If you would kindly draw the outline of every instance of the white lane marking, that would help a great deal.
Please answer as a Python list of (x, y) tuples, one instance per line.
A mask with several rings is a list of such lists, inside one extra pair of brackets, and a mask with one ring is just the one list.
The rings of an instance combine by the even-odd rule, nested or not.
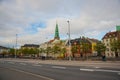
[(117, 74), (120, 75), (120, 73)]
[(109, 70), (99, 69), (86, 69), (82, 68), (79, 70), (84, 71), (94, 71), (107, 72), (112, 72), (120, 74), (120, 71), (113, 70)]
[(14, 64), (15, 64), (15, 62), (9, 62), (7, 63)]
[(36, 64), (32, 66), (37, 66), (42, 67), (42, 65), (38, 65)]
[(64, 69), (66, 69), (66, 67), (58, 66), (52, 66), (52, 68)]
[(40, 64), (38, 63), (33, 63), (36, 64)]
[(101, 67), (94, 67), (98, 69), (99, 68)]
[(10, 68), (7, 69), (13, 70), (19, 72), (20, 72), (31, 75), (37, 77), (49, 80), (55, 80), (53, 79), (48, 77), (42, 76), (38, 74), (33, 74), (35, 73), (28, 72), (21, 70)]
[(92, 69), (79, 69), (82, 71), (95, 71)]
[(26, 63), (20, 63), (18, 64), (25, 65), (26, 65)]
[(120, 73), (120, 71), (112, 70), (106, 70), (100, 69), (96, 69), (93, 71), (97, 71), (106, 72), (113, 72)]

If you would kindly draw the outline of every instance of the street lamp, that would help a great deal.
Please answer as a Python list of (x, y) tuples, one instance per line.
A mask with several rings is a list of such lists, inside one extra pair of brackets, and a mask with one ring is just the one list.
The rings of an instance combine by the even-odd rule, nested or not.
[(17, 37), (18, 35), (16, 33), (16, 39), (15, 50), (15, 57), (16, 59), (17, 51)]
[(46, 48), (47, 52), (47, 58), (48, 56), (48, 38), (46, 38), (47, 40), (47, 44), (46, 42), (47, 46)]
[(69, 61), (71, 61), (71, 49), (70, 36), (70, 21), (68, 19), (67, 24), (68, 22), (68, 38), (69, 50)]

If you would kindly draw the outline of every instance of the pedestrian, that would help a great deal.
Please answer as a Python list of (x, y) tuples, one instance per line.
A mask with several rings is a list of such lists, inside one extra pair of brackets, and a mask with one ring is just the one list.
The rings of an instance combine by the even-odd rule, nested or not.
[(106, 61), (106, 57), (104, 52), (102, 55), (102, 61)]

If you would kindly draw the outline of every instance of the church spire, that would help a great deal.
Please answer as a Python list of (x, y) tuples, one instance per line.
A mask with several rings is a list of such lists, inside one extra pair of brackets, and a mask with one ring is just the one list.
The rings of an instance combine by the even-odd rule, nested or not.
[(59, 31), (57, 21), (56, 23), (55, 34), (54, 39), (58, 39), (59, 40), (60, 39), (59, 35)]

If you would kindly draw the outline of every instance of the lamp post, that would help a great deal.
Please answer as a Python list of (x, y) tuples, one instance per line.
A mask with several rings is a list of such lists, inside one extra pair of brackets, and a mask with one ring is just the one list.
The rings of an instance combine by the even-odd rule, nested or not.
[(16, 39), (15, 50), (15, 57), (16, 59), (17, 51), (17, 33), (16, 35)]
[(47, 39), (47, 49), (46, 47), (47, 51), (47, 56), (45, 57), (48, 57), (48, 37)]
[(70, 35), (70, 21), (69, 20), (67, 21), (68, 25), (68, 38), (69, 50), (69, 61), (71, 61), (71, 48)]

